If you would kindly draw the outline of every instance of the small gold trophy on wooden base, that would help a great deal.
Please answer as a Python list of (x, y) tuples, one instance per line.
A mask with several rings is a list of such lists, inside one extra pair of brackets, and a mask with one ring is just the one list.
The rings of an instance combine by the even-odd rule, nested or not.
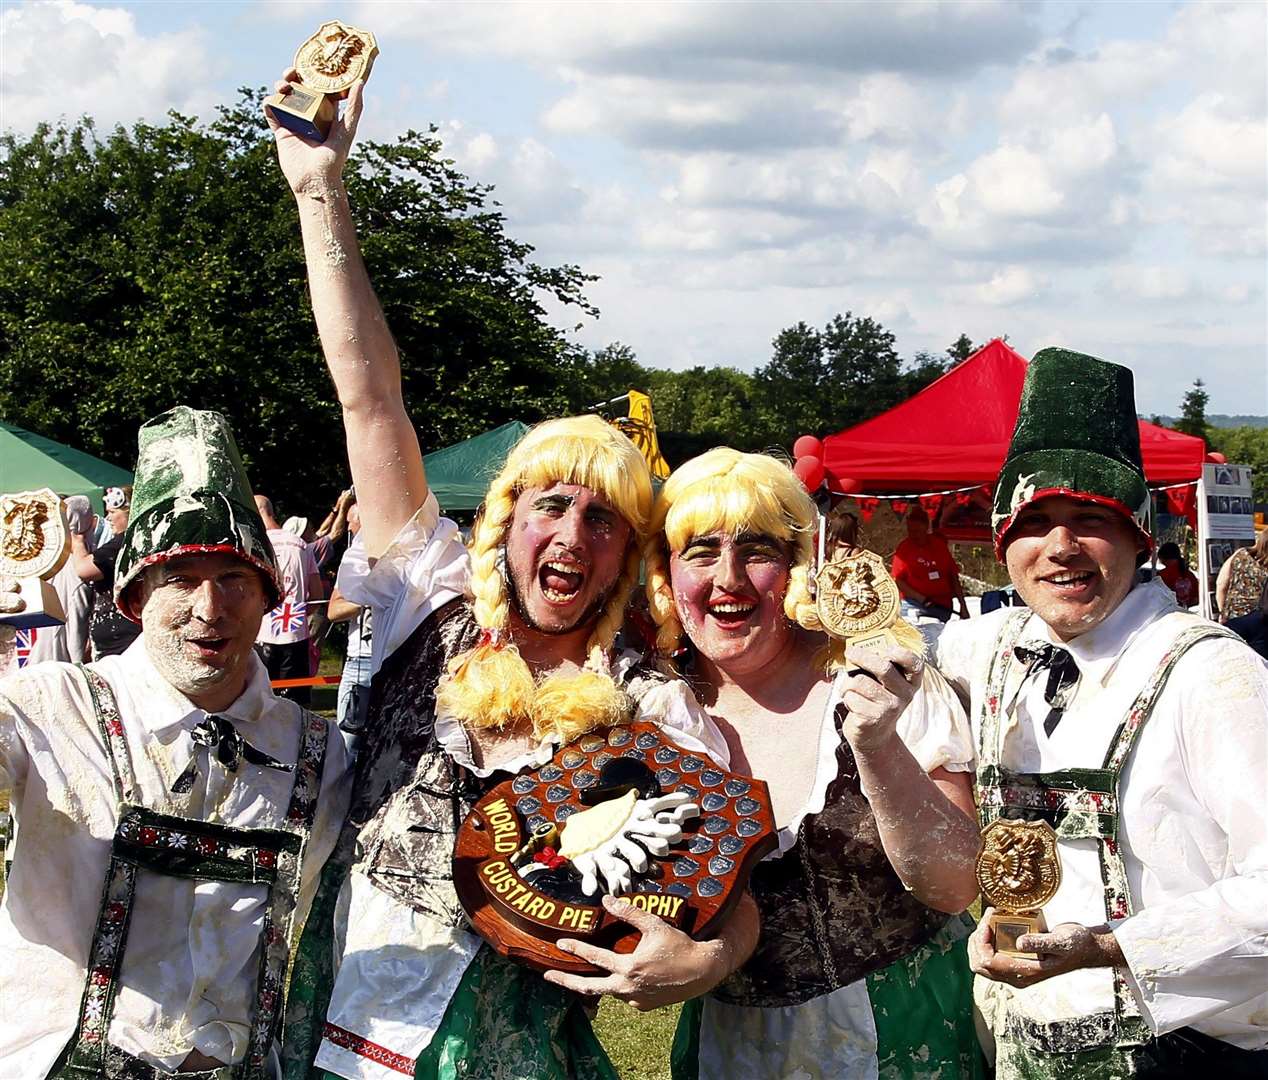
[(51, 489), (0, 495), (0, 577), (17, 579), (19, 593), (25, 605), (21, 612), (0, 617), (0, 621), (21, 629), (55, 626), (64, 623), (65, 615), (59, 597), (49, 581), (64, 564), (70, 550), (69, 535), (60, 498)]
[(995, 909), (990, 922), (995, 951), (1030, 959), (1038, 959), (1038, 954), (1017, 949), (1017, 939), (1025, 934), (1046, 932), (1047, 928), (1041, 908), (1055, 896), (1061, 881), (1061, 870), (1055, 831), (1047, 822), (998, 819), (983, 830), (976, 866), (976, 879), (986, 902)]
[(298, 48), (293, 65), (299, 76), (298, 84), (292, 83), (290, 92), (274, 94), (266, 99), (265, 104), (280, 124), (295, 133), (314, 142), (324, 142), (338, 113), (337, 101), (345, 96), (356, 81), (368, 79), (379, 50), (374, 34), (333, 20), (321, 25), (317, 32)]
[(816, 609), (820, 623), (828, 634), (847, 643), (850, 648), (880, 648), (887, 642), (894, 642), (919, 654), (924, 652), (924, 642), (918, 630), (900, 618), (901, 594), (880, 556), (863, 548), (841, 546), (822, 566), (815, 579)]

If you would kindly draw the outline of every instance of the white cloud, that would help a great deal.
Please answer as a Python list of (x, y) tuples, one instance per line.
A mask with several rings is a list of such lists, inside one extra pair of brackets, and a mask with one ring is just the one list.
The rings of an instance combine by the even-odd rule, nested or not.
[(1046, 282), (1024, 266), (1013, 265), (1002, 268), (994, 274), (988, 282), (975, 289), (976, 297), (980, 302), (994, 306), (1007, 306), (1023, 300), (1034, 300), (1046, 287)]
[(1190, 275), (1179, 266), (1157, 265), (1128, 265), (1116, 269), (1111, 276), (1112, 287), (1119, 296), (1148, 301), (1174, 302), (1193, 298), (1196, 290)]
[(86, 114), (93, 117), (99, 129), (134, 122), (137, 118), (162, 119), (169, 109), (203, 115), (220, 99), (215, 83), (225, 64), (225, 54), (213, 54), (209, 37), (197, 30), (149, 35), (139, 31), (135, 14), (123, 8), (94, 6), (69, 0), (6, 6), (0, 13), (0, 35), (3, 39), (3, 62), (0, 68), (0, 121), (6, 129), (27, 133), (41, 122), (73, 121)]

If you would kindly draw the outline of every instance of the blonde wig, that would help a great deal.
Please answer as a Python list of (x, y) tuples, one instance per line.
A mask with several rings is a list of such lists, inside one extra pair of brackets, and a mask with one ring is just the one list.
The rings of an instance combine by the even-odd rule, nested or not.
[[(528, 718), (538, 738), (554, 731), (566, 742), (590, 729), (619, 722), (629, 716), (630, 702), (608, 674), (608, 654), (623, 620), (628, 596), (638, 579), (641, 542), (645, 536), (653, 498), (650, 473), (642, 455), (624, 434), (595, 415), (547, 421), (531, 429), (515, 447), (489, 489), (469, 546), (474, 617), (488, 639), (452, 661), (437, 691), (437, 704), (470, 727), (499, 729)], [(553, 675), (538, 684), (508, 635), (511, 598), (506, 579), (504, 545), (518, 496), (526, 489), (547, 487), (560, 482), (585, 486), (608, 501), (633, 529), (634, 537), (623, 570), (612, 589), (587, 641), (585, 670), (572, 676)]]
[(787, 542), (793, 550), (789, 581), (783, 608), (788, 618), (810, 629), (820, 629), (810, 588), (818, 516), (815, 507), (800, 480), (785, 463), (767, 455), (740, 452), (724, 446), (707, 452), (680, 466), (665, 483), (654, 506), (644, 553), (647, 595), (652, 616), (658, 627), (657, 650), (667, 657), (680, 647), (683, 630), (674, 605), (669, 569), (669, 554), (682, 550), (693, 538), (720, 532), (735, 535), (750, 531)]

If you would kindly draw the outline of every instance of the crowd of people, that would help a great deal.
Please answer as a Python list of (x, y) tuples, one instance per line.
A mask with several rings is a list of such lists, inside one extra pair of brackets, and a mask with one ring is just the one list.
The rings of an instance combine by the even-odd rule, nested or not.
[[(493, 480), (469, 540), (440, 512), (402, 392), (399, 357), (361, 259), (341, 175), (363, 106), (359, 85), (322, 147), (275, 127), (280, 165), (296, 201), (318, 334), (343, 414), (352, 481), (323, 530), (277, 519), (269, 499), (253, 494), (225, 418), (179, 405), (141, 427), (134, 488), (108, 493), (104, 542), (82, 506), (72, 507), (76, 574), (92, 581), (136, 640), (85, 664), (82, 635), (52, 662), (30, 664), (0, 680), (0, 776), (18, 823), (13, 863), (0, 912), (0, 1076), (381, 1079), (615, 1077), (589, 1021), (604, 994), (645, 1009), (684, 1001), (670, 1064), (675, 1077), (1150, 1078), (1265, 1076), (1268, 1060), (1268, 665), (1231, 630), (1181, 609), (1172, 584), (1137, 574), (1153, 550), (1130, 371), (1079, 352), (1048, 348), (1033, 357), (991, 516), (995, 548), (1023, 605), (945, 623), (926, 656), (894, 643), (866, 650), (830, 649), (814, 600), (817, 508), (789, 467), (771, 457), (718, 448), (680, 466), (657, 493), (643, 456), (621, 432), (594, 415), (547, 421), (525, 435)], [(637, 718), (657, 725), (672, 744), (768, 785), (779, 841), (715, 937), (699, 941), (614, 894), (602, 906), (641, 934), (629, 954), (566, 938), (558, 945), (599, 973), (537, 972), (492, 950), (473, 929), (454, 890), (454, 835), (475, 802), (497, 782), (546, 764), (571, 739)], [(1062, 867), (1043, 927), (1004, 950), (987, 911), (973, 920), (980, 828), (1002, 818), (1049, 822)], [(946, 546), (914, 512), (893, 567), (907, 601), (942, 619), (967, 606)], [(319, 599), (327, 620), (355, 622), (336, 723), (269, 686), (313, 671), (310, 643)], [(351, 536), (331, 590), (322, 581), (345, 525)], [(642, 634), (626, 612), (640, 589), (651, 626)], [(0, 615), (22, 609), (16, 593), (0, 590)]]

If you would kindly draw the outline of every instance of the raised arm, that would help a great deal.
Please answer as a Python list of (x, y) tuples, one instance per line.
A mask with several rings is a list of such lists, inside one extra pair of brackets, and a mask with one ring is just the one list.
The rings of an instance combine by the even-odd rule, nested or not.
[[(336, 120), (324, 144), (313, 144), (281, 127), (266, 108), (265, 113), (276, 140), (279, 163), (298, 204), (312, 303), (323, 351), (343, 412), (351, 473), (358, 493), (367, 554), (376, 559), (424, 501), (427, 489), (420, 447), (402, 398), (399, 356), (360, 253), (342, 175), (362, 111), (364, 84), (359, 82), (351, 90), (342, 116)], [(289, 82), (278, 83), (279, 92), (289, 92)], [(287, 80), (297, 77), (293, 69), (284, 75)]]
[(917, 656), (896, 647), (885, 652), (860, 650), (849, 652), (850, 663), (868, 674), (851, 677), (842, 696), (842, 729), (853, 750), (862, 789), (873, 811), (883, 848), (900, 880), (925, 905), (951, 914), (965, 910), (977, 895), (974, 868), (979, 838), (969, 774), (939, 767), (926, 774), (898, 733), (897, 722), (904, 709), (910, 706), (921, 678)]

